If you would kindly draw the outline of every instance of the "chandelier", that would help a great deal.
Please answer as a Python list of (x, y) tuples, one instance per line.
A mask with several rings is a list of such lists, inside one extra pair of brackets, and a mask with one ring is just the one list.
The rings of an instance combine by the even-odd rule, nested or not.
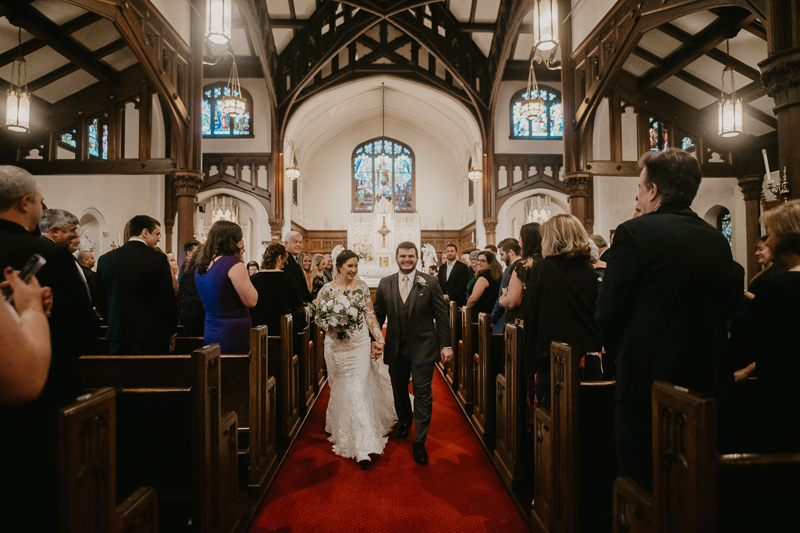
[(534, 40), (533, 49), (533, 55), (536, 61), (543, 64), (550, 70), (556, 70), (561, 68), (559, 44), (558, 0), (534, 0), (533, 15), (533, 36)]
[(221, 111), (231, 117), (237, 117), (245, 113), (246, 109), (246, 102), (242, 95), (235, 57), (233, 57), (232, 67), (227, 86), (229, 93), (223, 97)]
[(10, 87), (7, 92), (6, 109), (6, 117), (5, 126), (7, 130), (11, 131), (28, 133), (30, 129), (30, 108), (31, 96), (27, 86), (27, 64), (22, 52), (21, 43), (21, 25), (18, 31), (19, 54), (13, 61)]
[(206, 21), (205, 38), (212, 43), (220, 45), (226, 45), (231, 41), (232, 35), (232, 0), (206, 0)]
[(540, 94), (534, 71), (534, 60), (532, 59), (530, 64), (527, 88), (526, 92), (523, 96), (523, 100), (520, 109), (520, 113), (522, 117), (528, 120), (536, 120), (544, 113), (546, 105)]
[(467, 175), (470, 181), (477, 182), (482, 179), (482, 170), (477, 168), (473, 165), (473, 161), (477, 160), (477, 156), (480, 152), (480, 143), (476, 142), (474, 146), (476, 150), (475, 153), (476, 158), (470, 161), (470, 168)]
[(291, 154), (293, 162), (292, 166), (284, 169), (284, 176), (292, 180), (297, 180), (300, 176), (300, 170), (298, 166), (296, 157), (294, 144), (292, 140), (288, 140), (286, 143), (286, 147), (291, 147)]
[[(723, 69), (722, 74), (722, 82), (721, 95), (719, 103), (719, 120), (718, 133), (720, 137), (731, 137), (736, 136), (743, 132), (743, 101), (741, 97), (737, 98), (734, 76), (734, 69), (728, 62)], [(730, 79), (731, 89), (730, 96), (726, 98), (725, 89), (725, 76), (726, 72), (730, 72)], [(729, 39), (727, 42), (727, 51), (728, 59), (730, 59), (729, 44)]]
[(538, 195), (526, 200), (524, 205), (525, 223), (532, 223), (534, 222), (542, 224), (551, 218), (550, 201), (550, 197)]

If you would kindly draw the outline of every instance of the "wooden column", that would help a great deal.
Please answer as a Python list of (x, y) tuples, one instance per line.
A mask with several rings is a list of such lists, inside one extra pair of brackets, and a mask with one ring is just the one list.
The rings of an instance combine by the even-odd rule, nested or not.
[(746, 217), (745, 221), (747, 261), (746, 267), (747, 271), (746, 278), (750, 280), (760, 269), (757, 258), (754, 253), (756, 243), (760, 235), (760, 225), (759, 221), (760, 209), (760, 203), (763, 181), (763, 175), (751, 175), (738, 178), (738, 182), (744, 196)]
[(800, 198), (800, 152), (797, 148), (800, 144), (800, 54), (798, 36), (800, 32), (800, 20), (797, 15), (800, 5), (800, 0), (767, 0), (767, 34), (768, 58), (759, 64), (762, 83), (768, 90), (768, 95), (772, 97), (775, 103), (773, 110), (778, 119), (778, 138), (779, 168), (782, 178), (786, 173), (789, 183), (790, 199)]
[(593, 217), (592, 213), (590, 195), (594, 196), (592, 189), (593, 184), (591, 172), (570, 172), (564, 174), (564, 182), (566, 186), (569, 199), (570, 213), (578, 218), (590, 235), (593, 233)]
[(177, 197), (178, 230), (177, 234), (178, 248), (178, 263), (181, 264), (185, 261), (185, 253), (182, 246), (187, 242), (195, 238), (195, 213), (198, 193), (202, 184), (203, 174), (197, 171), (190, 171), (180, 170), (174, 171), (172, 176), (174, 187), (174, 192)]
[(274, 182), (272, 204), (273, 211), (272, 216), (269, 221), (273, 241), (280, 241), (282, 237), (282, 232), (284, 221), (284, 156), (283, 149), (284, 139), (281, 134), (278, 126), (280, 119), (274, 111), (272, 116), (273, 126), (272, 144), (273, 164), (273, 174)]
[[(483, 143), (482, 178), (483, 222), (485, 230), (487, 244), (495, 244), (496, 236), (496, 227), (498, 223), (496, 209), (496, 176), (494, 150), (494, 129), (493, 118), (486, 121), (487, 134), (484, 136)], [(491, 117), (493, 113), (486, 113)]]

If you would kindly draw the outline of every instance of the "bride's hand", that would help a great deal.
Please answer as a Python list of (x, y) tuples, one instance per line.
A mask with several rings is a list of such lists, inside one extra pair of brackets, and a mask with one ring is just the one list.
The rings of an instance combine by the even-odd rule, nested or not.
[(384, 348), (384, 344), (376, 341), (371, 342), (371, 359), (378, 359), (382, 356)]

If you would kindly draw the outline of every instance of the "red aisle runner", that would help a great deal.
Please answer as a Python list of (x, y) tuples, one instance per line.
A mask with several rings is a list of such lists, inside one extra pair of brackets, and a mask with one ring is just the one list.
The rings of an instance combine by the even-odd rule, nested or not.
[(325, 414), (329, 398), (328, 387), (322, 392), (251, 528), (250, 533), (281, 532), (353, 532), (357, 531), (384, 532), (528, 532), (527, 528), (503, 487), (501, 482), (437, 370), (433, 380), (433, 416), (426, 446), (430, 463), (424, 467), (416, 464), (412, 459), (413, 425), (411, 436), (398, 441), (395, 431), (391, 434), (383, 455), (364, 472), (355, 461), (335, 456), (324, 432)]

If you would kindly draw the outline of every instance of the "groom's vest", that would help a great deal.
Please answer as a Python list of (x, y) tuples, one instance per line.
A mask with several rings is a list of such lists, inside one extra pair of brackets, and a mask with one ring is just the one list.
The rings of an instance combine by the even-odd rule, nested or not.
[(404, 303), (400, 297), (399, 305), (399, 310), (400, 314), (399, 318), (401, 346), (403, 346), (406, 342), (406, 333), (408, 330), (408, 325), (410, 297), (410, 292), (408, 297)]

